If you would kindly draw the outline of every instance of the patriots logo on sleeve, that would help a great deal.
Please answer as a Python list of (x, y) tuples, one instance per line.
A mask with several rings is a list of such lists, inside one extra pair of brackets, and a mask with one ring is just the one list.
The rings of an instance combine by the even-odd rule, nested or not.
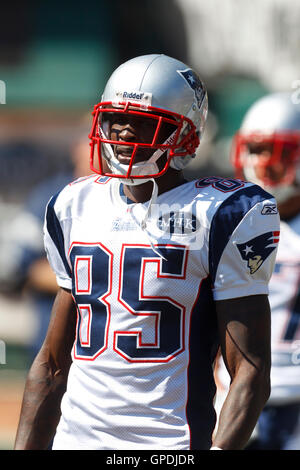
[(237, 244), (238, 249), (243, 260), (247, 261), (247, 266), (250, 270), (250, 274), (254, 274), (261, 266), (270, 254), (277, 248), (279, 240), (279, 231), (272, 231), (263, 234), (250, 240), (246, 242), (241, 244)]

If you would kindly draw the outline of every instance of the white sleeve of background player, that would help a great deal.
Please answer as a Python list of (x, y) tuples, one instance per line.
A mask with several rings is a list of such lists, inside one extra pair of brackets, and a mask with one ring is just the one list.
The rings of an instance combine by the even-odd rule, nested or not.
[[(278, 245), (280, 232), (280, 221), (275, 200), (260, 201), (249, 210), (245, 214), (232, 231), (233, 232), (228, 234), (228, 238), (219, 258), (215, 260), (214, 284), (213, 291), (215, 300), (219, 300), (261, 294), (268, 294), (268, 283), (273, 272)], [(221, 238), (223, 238), (224, 232), (221, 227), (219, 227)]]
[(61, 287), (66, 288), (71, 290), (72, 287), (71, 272), (65, 252), (65, 240), (62, 226), (55, 212), (55, 205), (56, 197), (53, 197), (48, 203), (45, 216), (44, 227), (44, 243), (45, 249), (49, 263), (56, 276), (57, 283)]

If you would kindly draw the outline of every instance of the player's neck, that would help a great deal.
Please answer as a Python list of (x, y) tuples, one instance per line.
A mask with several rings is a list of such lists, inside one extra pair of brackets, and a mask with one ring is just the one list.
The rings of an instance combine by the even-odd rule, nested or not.
[(287, 221), (293, 218), (300, 213), (300, 193), (295, 194), (297, 195), (292, 196), (287, 200), (283, 202), (279, 202), (278, 204), (278, 208), (280, 215), (281, 219)]
[[(137, 203), (143, 203), (150, 200), (152, 194), (153, 188), (153, 184), (151, 180), (147, 182), (139, 185), (133, 186), (124, 184), (124, 193), (128, 198)], [(155, 180), (157, 184), (158, 188), (158, 194), (161, 194), (174, 188), (184, 183), (185, 181), (182, 172), (171, 169), (169, 169), (165, 174)]]

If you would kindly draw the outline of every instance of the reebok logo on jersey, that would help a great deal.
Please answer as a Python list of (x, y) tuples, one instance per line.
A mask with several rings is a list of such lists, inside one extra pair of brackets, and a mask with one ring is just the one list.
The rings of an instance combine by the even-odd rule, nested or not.
[(277, 205), (275, 204), (267, 204), (269, 205), (264, 205), (261, 212), (262, 215), (270, 215), (277, 214), (278, 212)]
[(247, 261), (247, 266), (250, 270), (250, 274), (254, 274), (260, 268), (263, 263), (271, 253), (271, 252), (277, 248), (279, 240), (279, 231), (272, 232), (268, 232), (241, 244), (237, 244), (237, 247), (243, 260)]

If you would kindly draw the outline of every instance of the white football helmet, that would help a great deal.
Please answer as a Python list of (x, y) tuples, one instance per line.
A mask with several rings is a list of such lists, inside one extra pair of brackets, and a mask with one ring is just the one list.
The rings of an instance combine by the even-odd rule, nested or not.
[[(300, 154), (300, 104), (293, 102), (291, 93), (283, 92), (266, 95), (255, 102), (250, 108), (243, 119), (239, 132), (233, 138), (231, 158), (238, 178), (245, 178), (260, 185), (276, 197), (279, 201), (287, 198), (297, 190), (295, 185), (297, 166)], [(281, 165), (281, 172), (277, 171)]]
[[(150, 54), (129, 60), (117, 68), (108, 81), (103, 94), (101, 102), (94, 106), (92, 130), (89, 136), (91, 140), (91, 170), (102, 175), (126, 179), (126, 184), (140, 184), (150, 179), (158, 177), (165, 173), (169, 166), (177, 170), (183, 169), (195, 155), (204, 127), (208, 110), (208, 103), (207, 94), (204, 84), (193, 70), (182, 62), (162, 54)], [(153, 126), (153, 133), (147, 142), (111, 140), (110, 130), (112, 121), (117, 115), (119, 120), (131, 118), (152, 120)], [(120, 163), (116, 155), (116, 147), (124, 146), (127, 154), (131, 154), (128, 164)], [(148, 156), (143, 160), (143, 153)], [(164, 132), (164, 140), (160, 137)]]

